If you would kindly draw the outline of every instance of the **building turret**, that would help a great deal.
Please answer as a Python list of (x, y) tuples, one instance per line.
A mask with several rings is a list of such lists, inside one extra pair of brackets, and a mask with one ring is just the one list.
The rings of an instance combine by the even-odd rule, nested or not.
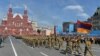
[(12, 19), (13, 17), (12, 9), (12, 5), (10, 3), (9, 7), (7, 17), (9, 18), (7, 19)]
[(24, 15), (27, 15), (27, 6), (25, 5)]
[(28, 6), (24, 5), (25, 9), (24, 8), (24, 13), (23, 18), (26, 20), (28, 20), (28, 16), (27, 7)]

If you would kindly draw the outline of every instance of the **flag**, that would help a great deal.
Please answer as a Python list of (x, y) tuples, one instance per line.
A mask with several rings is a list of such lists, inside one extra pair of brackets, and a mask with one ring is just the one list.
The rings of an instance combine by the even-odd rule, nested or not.
[(85, 34), (89, 33), (92, 27), (92, 24), (90, 23), (82, 22), (78, 20), (77, 23), (77, 32), (80, 33), (85, 33)]

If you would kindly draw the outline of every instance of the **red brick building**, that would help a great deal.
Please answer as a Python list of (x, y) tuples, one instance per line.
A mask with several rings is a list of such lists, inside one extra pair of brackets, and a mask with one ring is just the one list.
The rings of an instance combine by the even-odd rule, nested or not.
[(33, 29), (31, 23), (28, 19), (28, 12), (26, 7), (23, 13), (23, 15), (22, 15), (18, 13), (13, 14), (13, 11), (11, 5), (8, 10), (7, 17), (4, 21), (3, 19), (2, 22), (0, 26), (0, 34), (3, 35), (33, 35), (34, 31), (33, 33)]

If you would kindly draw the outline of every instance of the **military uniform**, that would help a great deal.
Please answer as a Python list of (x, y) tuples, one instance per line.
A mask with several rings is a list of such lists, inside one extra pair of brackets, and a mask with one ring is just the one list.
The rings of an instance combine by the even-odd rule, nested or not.
[(2, 39), (1, 37), (0, 40), (0, 46), (1, 48)]
[(67, 37), (66, 40), (66, 55), (69, 55), (70, 54), (71, 56), (72, 52), (72, 42), (70, 37)]
[(58, 39), (59, 49), (62, 47), (63, 43), (63, 39), (59, 37)]
[(92, 52), (91, 51), (91, 46), (92, 44), (90, 40), (86, 40), (88, 41), (85, 41), (85, 45), (84, 56), (86, 56), (90, 54), (92, 56), (93, 56)]

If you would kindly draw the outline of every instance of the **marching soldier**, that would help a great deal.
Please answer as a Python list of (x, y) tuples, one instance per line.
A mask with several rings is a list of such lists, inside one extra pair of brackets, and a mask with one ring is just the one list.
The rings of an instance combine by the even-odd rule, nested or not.
[(50, 36), (48, 40), (49, 44), (49, 48), (51, 48), (51, 40)]
[(66, 40), (66, 55), (71, 56), (72, 52), (72, 42), (70, 37), (67, 37)]
[(37, 47), (40, 47), (40, 40), (38, 36), (37, 41)]
[(53, 37), (51, 39), (51, 47), (55, 48), (54, 47), (55, 41)]
[(45, 41), (45, 47), (49, 46), (48, 45), (48, 38), (46, 36)]
[(36, 40), (37, 39), (33, 38), (33, 48), (36, 47)]
[(0, 36), (0, 46), (1, 48), (2, 39)]
[(71, 38), (72, 46), (71, 47), (73, 51), (75, 51), (76, 45), (76, 41), (77, 41), (74, 37), (72, 40)]
[(60, 36), (58, 39), (59, 49), (62, 47), (63, 43), (63, 40)]
[(41, 46), (45, 45), (44, 44), (44, 41), (45, 37), (43, 36), (42, 35), (41, 42)]
[(74, 45), (72, 51), (74, 48), (75, 54), (80, 54), (80, 49), (82, 53), (83, 52), (81, 47), (80, 46), (80, 37), (76, 37), (74, 40), (74, 44), (71, 45)]
[(92, 56), (93, 56), (93, 55), (91, 51), (91, 46), (92, 44), (89, 38), (87, 38), (86, 42), (85, 40), (85, 45), (84, 56), (88, 56), (86, 55), (89, 54)]

